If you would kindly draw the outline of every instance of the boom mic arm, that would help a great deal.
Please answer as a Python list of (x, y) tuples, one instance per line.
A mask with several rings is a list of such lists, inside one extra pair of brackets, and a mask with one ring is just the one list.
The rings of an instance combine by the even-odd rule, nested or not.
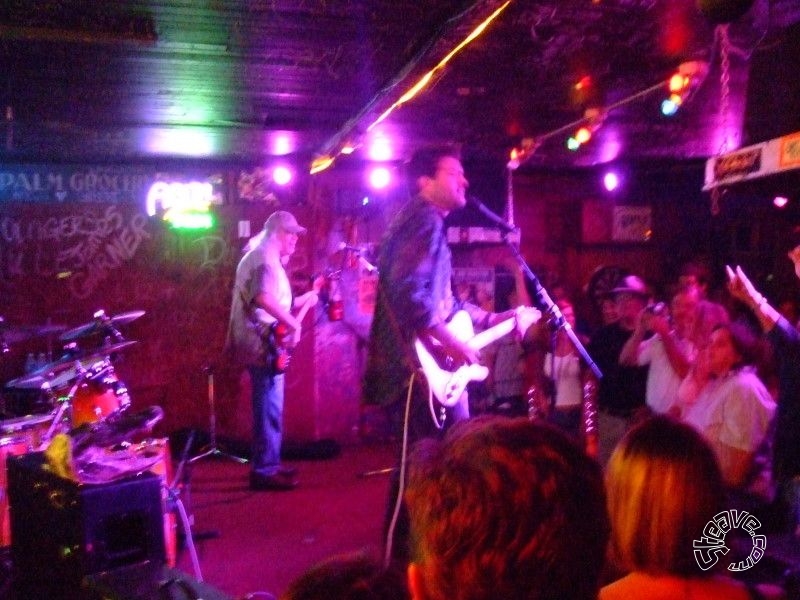
[(516, 229), (513, 227), (502, 218), (486, 206), (480, 200), (473, 196), (467, 196), (467, 204), (475, 208), (504, 233), (507, 234), (512, 232)]

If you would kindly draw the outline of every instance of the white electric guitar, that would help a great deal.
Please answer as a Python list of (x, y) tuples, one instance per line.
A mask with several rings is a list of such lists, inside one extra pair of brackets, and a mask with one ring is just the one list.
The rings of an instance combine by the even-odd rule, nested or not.
[[(472, 381), (482, 381), (489, 375), (489, 367), (479, 364), (461, 365), (455, 368), (449, 363), (453, 360), (445, 355), (440, 344), (432, 341), (425, 343), (418, 338), (414, 341), (416, 353), (433, 395), (440, 404), (449, 408), (456, 404), (466, 388), (467, 384)], [(522, 332), (539, 320), (541, 314), (538, 310), (528, 307), (518, 307), (516, 316), (505, 320), (475, 335), (469, 314), (463, 310), (456, 312), (445, 327), (458, 339), (474, 350), (479, 350), (517, 328)]]

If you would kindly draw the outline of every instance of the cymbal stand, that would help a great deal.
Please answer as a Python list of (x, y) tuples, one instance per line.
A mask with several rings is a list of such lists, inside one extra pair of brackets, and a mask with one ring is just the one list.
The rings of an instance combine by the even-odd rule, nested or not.
[(188, 437), (172, 482), (167, 487), (167, 510), (177, 512), (181, 520), (185, 539), (193, 566), (195, 577), (199, 582), (203, 581), (197, 552), (191, 527), (192, 523), (181, 496), (181, 491), (185, 487), (188, 495), (189, 488), (188, 477), (186, 482), (183, 481), (187, 463), (191, 463), (194, 459), (189, 460), (188, 455), (194, 439), (195, 432), (191, 431)]
[(229, 459), (241, 464), (246, 464), (249, 460), (223, 450), (218, 446), (216, 438), (216, 422), (215, 403), (214, 380), (214, 370), (212, 366), (209, 366), (204, 369), (208, 376), (208, 384), (207, 388), (208, 392), (209, 416), (209, 443), (199, 451), (201, 452), (188, 461), (192, 463), (207, 457), (221, 457)]
[[(41, 445), (49, 443), (55, 434), (66, 410), (71, 409), (72, 400), (81, 384), (85, 381), (86, 377), (87, 371), (80, 363), (80, 361), (76, 361), (75, 365), (77, 376), (75, 381), (69, 390), (66, 397), (62, 401), (55, 414), (52, 423), (44, 435), (41, 441)], [(42, 383), (41, 389), (51, 394), (49, 382)]]

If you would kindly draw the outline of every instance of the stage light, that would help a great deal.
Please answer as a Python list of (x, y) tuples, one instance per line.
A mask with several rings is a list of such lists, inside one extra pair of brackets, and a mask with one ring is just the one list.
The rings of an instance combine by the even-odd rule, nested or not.
[(568, 149), (572, 151), (576, 151), (580, 148), (580, 144), (575, 137), (569, 137), (566, 143)]
[(620, 178), (616, 173), (609, 171), (604, 175), (603, 180), (603, 184), (606, 190), (610, 192), (614, 191), (619, 187), (620, 183)]
[(373, 139), (369, 144), (367, 155), (370, 160), (377, 161), (382, 161), (391, 160), (393, 154), (390, 142), (387, 138), (381, 136)]
[(310, 170), (310, 174), (316, 174), (321, 172), (325, 170), (331, 166), (334, 161), (334, 157), (328, 155), (324, 155), (313, 159), (312, 164)]
[(291, 182), (293, 175), (291, 170), (285, 166), (281, 165), (274, 168), (272, 174), (272, 178), (275, 183), (280, 186), (284, 186)]
[(773, 200), (773, 203), (775, 207), (781, 209), (785, 207), (788, 204), (789, 200), (786, 196), (775, 196)]
[(372, 188), (377, 190), (384, 189), (391, 183), (391, 174), (388, 168), (383, 166), (371, 168), (368, 174), (368, 178), (369, 184)]

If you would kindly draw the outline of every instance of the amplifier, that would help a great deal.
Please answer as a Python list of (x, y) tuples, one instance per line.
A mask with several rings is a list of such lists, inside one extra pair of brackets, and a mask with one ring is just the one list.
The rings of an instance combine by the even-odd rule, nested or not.
[(36, 452), (9, 458), (7, 462), (12, 544), (13, 586), (19, 598), (80, 598), (81, 583), (86, 576), (144, 562), (161, 567), (165, 562), (165, 551), (161, 486), (161, 478), (151, 473), (145, 473), (113, 482), (97, 485), (78, 484), (43, 470), (44, 453)]

